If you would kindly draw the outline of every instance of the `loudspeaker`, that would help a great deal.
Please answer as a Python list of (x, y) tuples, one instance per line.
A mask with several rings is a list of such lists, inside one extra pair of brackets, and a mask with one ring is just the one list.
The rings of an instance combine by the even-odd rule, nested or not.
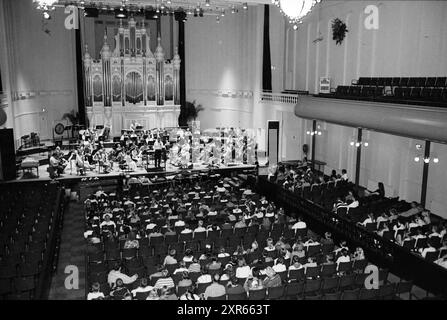
[(13, 129), (0, 129), (0, 180), (12, 180), (16, 178), (16, 161), (14, 144), (14, 140)]
[(268, 159), (269, 165), (274, 165), (278, 163), (279, 153), (279, 121), (268, 121), (268, 125), (267, 148)]

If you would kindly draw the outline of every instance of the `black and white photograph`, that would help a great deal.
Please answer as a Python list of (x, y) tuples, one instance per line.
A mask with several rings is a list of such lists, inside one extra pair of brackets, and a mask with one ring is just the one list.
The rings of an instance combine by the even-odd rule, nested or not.
[(332, 309), (348, 300), (374, 300), (376, 304), (447, 299), (447, 0), (0, 0), (0, 300), (81, 301), (87, 306), (119, 300), (167, 300), (172, 302), (143, 302), (147, 314), (163, 313), (168, 318), (275, 318), (310, 303), (316, 313), (332, 300)]

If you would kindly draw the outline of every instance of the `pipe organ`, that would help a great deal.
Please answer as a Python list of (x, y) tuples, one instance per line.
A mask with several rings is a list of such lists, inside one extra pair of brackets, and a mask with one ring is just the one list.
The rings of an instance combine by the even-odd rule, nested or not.
[(146, 129), (161, 127), (178, 127), (178, 116), (180, 112), (180, 72), (181, 62), (176, 48), (173, 59), (166, 59), (159, 35), (156, 50), (152, 52), (149, 45), (150, 41), (149, 33), (142, 21), (139, 28), (135, 19), (131, 17), (126, 28), (121, 23), (114, 36), (114, 42), (115, 46), (112, 50), (107, 43), (107, 34), (104, 35), (104, 43), (101, 50), (99, 60), (94, 60), (90, 55), (86, 45), (84, 57), (85, 87), (85, 97), (86, 111), (90, 127), (94, 128), (97, 124), (110, 127), (113, 135), (119, 135), (122, 129), (128, 129), (134, 119)]

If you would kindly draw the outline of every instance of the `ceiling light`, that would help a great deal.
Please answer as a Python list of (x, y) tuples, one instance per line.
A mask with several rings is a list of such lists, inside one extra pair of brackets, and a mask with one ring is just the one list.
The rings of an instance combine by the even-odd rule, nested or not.
[(420, 161), (420, 157), (418, 156), (417, 155), (414, 159), (415, 162), (419, 162)]
[(433, 160), (434, 163), (438, 163), (439, 161), (439, 160), (436, 156)]
[(359, 147), (360, 145), (359, 141), (358, 143), (357, 141), (355, 144), (356, 147)]
[(295, 23), (303, 19), (313, 8), (316, 4), (320, 2), (315, 0), (276, 0), (271, 2), (279, 7), (282, 13), (287, 16), (289, 20), (293, 20)]
[(119, 9), (115, 9), (115, 18), (122, 19), (126, 19), (127, 17), (127, 10), (124, 9), (124, 7), (120, 7)]
[(51, 16), (49, 12), (48, 11), (44, 11), (43, 14), (43, 18), (46, 20), (50, 20), (51, 18)]
[(428, 157), (426, 158), (424, 158), (424, 163), (428, 164), (430, 160), (430, 158)]
[(246, 10), (248, 9), (248, 5), (245, 1), (243, 4), (243, 9)]
[(295, 23), (293, 26), (293, 30), (297, 30), (298, 28), (298, 27)]
[(354, 146), (355, 142), (353, 141), (351, 141), (350, 144), (352, 146)]
[(363, 145), (366, 147), (368, 147), (369, 143), (368, 142), (364, 142)]
[(205, 2), (205, 6), (208, 7), (210, 6), (210, 0), (206, 0)]

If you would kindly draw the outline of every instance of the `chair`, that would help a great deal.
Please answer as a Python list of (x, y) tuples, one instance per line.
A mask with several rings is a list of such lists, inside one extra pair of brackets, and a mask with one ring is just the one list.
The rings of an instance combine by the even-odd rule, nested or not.
[(412, 297), (412, 293), (411, 293), (413, 286), (413, 282), (411, 281), (401, 281), (396, 285), (395, 294), (396, 294), (398, 298), (400, 298), (402, 294), (408, 293), (409, 295), (409, 297), (410, 301)]
[(341, 296), (341, 300), (358, 300), (359, 294), (359, 289), (355, 289), (353, 290), (347, 290), (343, 291), (342, 295)]
[(336, 292), (334, 293), (328, 293), (324, 294), (323, 299), (324, 300), (340, 300), (341, 292)]
[(421, 97), (422, 89), (421, 87), (413, 87), (411, 90), (410, 97), (414, 99), (417, 99)]
[(377, 289), (371, 289), (361, 288), (359, 294), (359, 300), (374, 300), (377, 298), (379, 290)]
[(166, 235), (165, 238), (165, 242), (168, 246), (169, 245), (173, 243), (176, 243), (178, 240), (178, 236), (177, 234), (173, 235), (175, 234), (169, 234), (171, 235)]
[(335, 245), (332, 243), (324, 243), (322, 246), (322, 253), (325, 254), (329, 254), (333, 252), (334, 250)]
[(439, 251), (435, 251), (433, 252), (427, 252), (425, 258), (427, 260), (431, 262), (433, 262), (438, 259), (439, 255)]
[(339, 285), (339, 283), (340, 279), (337, 277), (331, 277), (329, 278), (324, 278), (321, 286), (321, 290), (324, 294), (325, 293), (336, 291)]
[(280, 276), (282, 283), (283, 283), (287, 281), (287, 269), (286, 271), (278, 272), (276, 273)]
[(268, 288), (267, 293), (267, 300), (274, 300), (281, 299), (283, 296), (285, 291), (285, 287), (284, 286), (280, 286), (278, 287), (274, 287)]
[(208, 283), (198, 283), (197, 286), (197, 292), (196, 290), (197, 295), (199, 295), (205, 292), (206, 288), (212, 283), (210, 282)]
[(175, 264), (168, 264), (167, 263), (166, 268), (169, 273), (169, 274), (173, 274), (174, 272), (178, 267), (178, 263), (173, 263)]
[(326, 264), (322, 265), (322, 270), (321, 268), (320, 275), (323, 277), (332, 277), (335, 273), (336, 275), (337, 269), (336, 271), (337, 266), (334, 262), (333, 264)]
[(179, 240), (177, 241), (183, 242), (187, 242), (193, 240), (193, 234), (192, 232), (190, 233), (181, 233), (179, 236)]
[(12, 292), (12, 286), (11, 279), (9, 278), (7, 279), (0, 279), (0, 297), (1, 297)]
[(302, 296), (304, 289), (304, 282), (290, 282), (286, 287), (285, 296), (288, 298), (293, 297), (291, 298), (295, 299), (298, 297)]
[(379, 269), (379, 284), (386, 284), (388, 283), (388, 279), (389, 271), (388, 269)]
[(447, 77), (437, 77), (436, 80), (435, 85), (433, 86), (438, 87), (445, 87), (447, 86), (446, 81)]
[(321, 245), (312, 245), (307, 247), (307, 256), (309, 257), (313, 257), (320, 253), (321, 247)]
[(247, 300), (247, 294), (244, 292), (237, 294), (228, 294), (227, 296), (227, 300)]
[(207, 300), (226, 300), (226, 296), (227, 297), (225, 294), (217, 297), (208, 297)]
[(314, 267), (307, 267), (305, 273), (306, 278), (315, 278), (319, 276), (321, 266), (316, 266)]
[(350, 275), (345, 275), (340, 277), (339, 288), (339, 290), (342, 290), (353, 287), (355, 283), (355, 279), (356, 275), (354, 274), (348, 274)]
[(427, 240), (429, 239), (425, 238), (418, 238), (415, 243), (415, 249), (426, 248), (427, 246)]
[(179, 286), (181, 287), (177, 287), (177, 296), (179, 297), (183, 295), (183, 293), (184, 295), (186, 291), (192, 289), (192, 287), (190, 286)]
[(306, 295), (305, 298), (305, 300), (322, 300), (322, 296), (320, 295)]
[(137, 292), (135, 296), (135, 299), (138, 300), (146, 300), (149, 294), (149, 292)]
[(289, 275), (288, 277), (289, 281), (290, 281), (294, 280), (299, 281), (303, 280), (305, 276), (304, 275), (304, 268), (300, 268), (302, 269), (294, 270), (293, 269), (289, 271)]
[(368, 263), (369, 262), (365, 259), (361, 259), (363, 260), (355, 260), (352, 267), (355, 272), (364, 272), (365, 269)]
[(305, 281), (304, 290), (304, 295), (313, 294), (319, 291), (320, 291), (322, 281), (320, 280), (322, 279), (308, 279)]
[(352, 262), (340, 262), (338, 265), (337, 271), (340, 272), (344, 272), (348, 273), (348, 272), (352, 271)]
[(436, 82), (436, 78), (434, 77), (428, 77), (425, 83), (425, 87), (434, 87)]
[(222, 229), (221, 234), (221, 238), (227, 239), (228, 238), (232, 237), (233, 235), (233, 229)]
[(122, 249), (122, 258), (125, 259), (132, 259), (136, 257), (137, 253), (137, 249), (135, 248), (124, 248), (126, 249)]
[(389, 283), (391, 284), (386, 284), (382, 286), (379, 287), (379, 291), (377, 296), (379, 299), (386, 300), (393, 300), (395, 295), (396, 284), (394, 283)]
[(390, 230), (386, 231), (384, 231), (383, 234), (383, 238), (391, 241), (394, 240), (394, 231)]
[(25, 277), (19, 277), (14, 279), (14, 287), (16, 292), (18, 292), (33, 291), (35, 288), (35, 280), (34, 276), (29, 276)]
[(266, 296), (266, 288), (261, 288), (263, 289), (253, 290), (249, 291), (248, 296), (248, 300), (265, 300)]

